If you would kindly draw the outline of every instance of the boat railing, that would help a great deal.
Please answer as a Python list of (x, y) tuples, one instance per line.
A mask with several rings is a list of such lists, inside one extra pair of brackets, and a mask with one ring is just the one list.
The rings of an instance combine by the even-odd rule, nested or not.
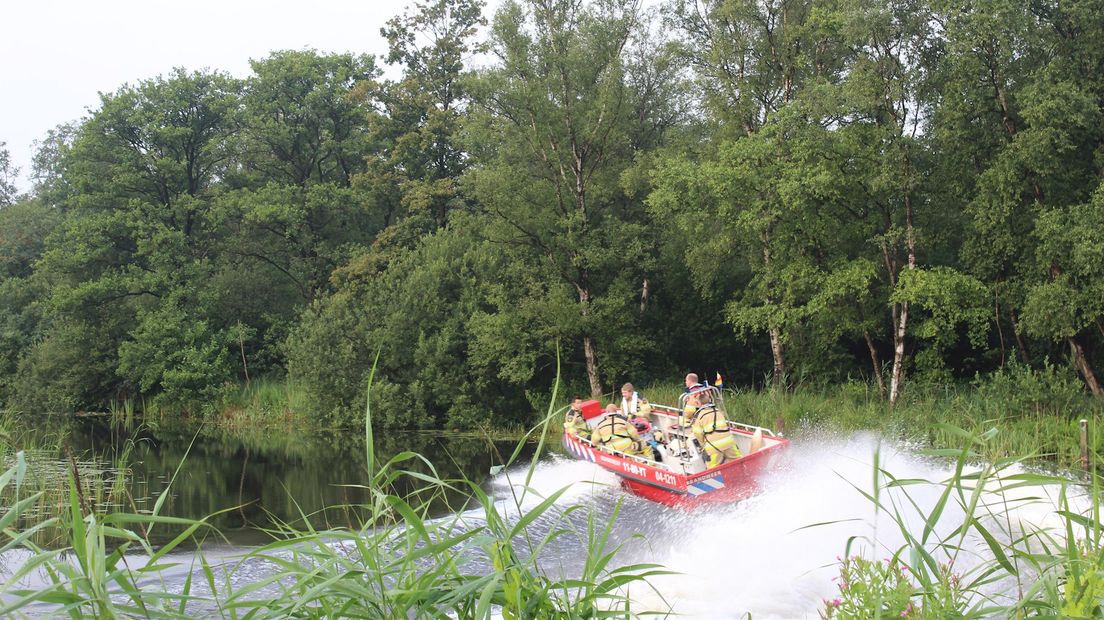
[(597, 444), (588, 438), (581, 437), (577, 435), (572, 435), (576, 440), (589, 446), (596, 450), (615, 455), (630, 460), (654, 467), (659, 466), (659, 462), (637, 455), (627, 453)]
[[(728, 425), (732, 428), (748, 431), (750, 434), (760, 430), (764, 436), (777, 438), (778, 434), (768, 428), (734, 421), (728, 419)], [(677, 408), (664, 405), (653, 404), (651, 406), (653, 411), (666, 415), (677, 416), (683, 412)]]
[(674, 407), (663, 405), (655, 404), (651, 405), (652, 411), (668, 415), (676, 416), (683, 412), (679, 409)]
[(764, 436), (769, 436), (776, 439), (778, 436), (775, 432), (767, 428), (733, 421), (729, 420), (728, 423), (730, 428), (734, 428), (747, 431), (753, 434), (757, 431), (761, 431)]

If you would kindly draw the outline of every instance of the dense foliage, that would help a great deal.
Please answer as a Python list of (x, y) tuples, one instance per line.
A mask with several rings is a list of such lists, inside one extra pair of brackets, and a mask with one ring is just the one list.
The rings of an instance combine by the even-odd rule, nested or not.
[[(973, 380), (1015, 363), (1100, 396), (1104, 335), (1104, 0), (950, 3), (943, 0), (672, 0), (652, 12), (635, 0), (507, 0), (485, 21), (481, 0), (429, 0), (386, 23), (387, 57), (282, 50), (254, 61), (248, 78), (179, 69), (106, 94), (88, 117), (43, 137), (29, 194), (17, 194), (7, 152), (0, 146), (0, 400), (10, 412), (77, 411), (133, 400), (178, 415), (203, 416), (226, 391), (259, 377), (287, 378), (308, 393), (309, 416), (336, 425), (356, 419), (377, 352), (378, 424), (414, 427), (526, 424), (560, 357), (571, 385), (594, 394), (691, 370), (743, 385), (833, 383), (865, 376), (890, 403), (918, 382)], [(383, 62), (396, 66), (397, 79), (382, 79)]]

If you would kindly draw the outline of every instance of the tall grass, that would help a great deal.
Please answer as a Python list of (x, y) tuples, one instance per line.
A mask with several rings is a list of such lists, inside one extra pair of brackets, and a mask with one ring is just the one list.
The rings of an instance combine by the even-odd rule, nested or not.
[[(821, 617), (843, 620), (878, 618), (1104, 618), (1104, 548), (1102, 540), (1100, 477), (1094, 474), (1086, 484), (1072, 476), (1035, 473), (1019, 458), (988, 459), (997, 431), (976, 435), (948, 426), (944, 431), (958, 438), (963, 448), (932, 450), (928, 455), (951, 460), (954, 468), (944, 480), (898, 479), (875, 462), (873, 491), (856, 488), (870, 501), (876, 514), (888, 514), (904, 542), (896, 548), (884, 549), (880, 540), (849, 540), (840, 568), (839, 596), (826, 602)], [(927, 503), (919, 497), (934, 488), (939, 491), (935, 503)]]
[[(370, 498), (360, 514), (366, 515), (359, 528), (313, 529), (311, 515), (302, 515), (300, 527), (280, 524), (270, 529), (271, 542), (243, 553), (235, 562), (210, 563), (203, 551), (204, 538), (212, 533), (206, 521), (165, 517), (159, 513), (169, 490), (164, 489), (149, 514), (117, 512), (102, 514), (82, 496), (76, 474), (70, 480), (65, 514), (20, 528), (13, 525), (41, 496), (41, 491), (26, 494), (27, 468), (23, 454), (0, 478), (0, 491), (14, 484), (13, 501), (0, 518), (0, 553), (13, 567), (0, 586), (0, 617), (44, 612), (72, 618), (180, 618), (205, 617), (240, 618), (337, 617), (347, 618), (469, 618), (630, 617), (629, 604), (623, 593), (625, 586), (663, 572), (657, 565), (616, 566), (613, 561), (618, 549), (609, 543), (612, 524), (589, 514), (583, 529), (568, 516), (588, 509), (582, 506), (559, 506), (563, 490), (536, 499), (530, 483), (553, 410), (552, 403), (543, 424), (531, 432), (538, 442), (538, 452), (508, 502), (490, 496), (474, 480), (441, 478), (430, 459), (408, 451), (378, 463), (373, 447), (371, 406), (365, 411), (365, 474)], [(540, 561), (542, 551), (560, 537), (574, 537), (588, 555), (580, 574), (549, 573)], [(448, 490), (464, 490), (471, 501), (444, 518), (430, 518), (430, 505)], [(30, 542), (36, 530), (63, 525), (69, 544), (52, 552)], [(149, 541), (153, 529), (168, 527), (182, 530), (167, 544), (156, 549)], [(408, 477), (421, 482), (419, 490), (401, 496), (393, 490)], [(189, 564), (183, 583), (172, 582), (172, 570), (180, 563)], [(538, 519), (558, 524), (538, 536), (530, 526)], [(171, 555), (189, 540), (196, 544), (195, 553)], [(523, 451), (521, 443), (503, 465), (510, 467)], [(258, 565), (264, 568), (264, 577), (255, 579)], [(416, 462), (426, 474), (409, 467)]]

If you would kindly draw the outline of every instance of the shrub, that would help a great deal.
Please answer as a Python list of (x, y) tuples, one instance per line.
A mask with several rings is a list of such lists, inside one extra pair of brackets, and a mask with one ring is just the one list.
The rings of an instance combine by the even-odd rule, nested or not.
[(841, 560), (840, 575), (837, 580), (839, 596), (826, 602), (821, 618), (843, 620), (867, 620), (878, 617), (887, 618), (920, 618), (920, 608), (912, 602), (916, 590), (908, 579), (906, 567), (892, 559), (882, 562), (865, 559), (858, 555)]
[(1069, 367), (1055, 367), (1048, 358), (1041, 369), (1034, 369), (1025, 364), (1014, 362), (997, 371), (975, 381), (981, 399), (996, 410), (999, 415), (1023, 416), (1027, 414), (1050, 414), (1068, 418), (1070, 410), (1077, 410), (1076, 404), (1084, 399), (1082, 384)]

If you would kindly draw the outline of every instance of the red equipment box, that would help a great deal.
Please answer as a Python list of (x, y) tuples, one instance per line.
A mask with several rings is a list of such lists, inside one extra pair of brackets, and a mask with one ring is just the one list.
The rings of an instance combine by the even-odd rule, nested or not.
[(586, 400), (581, 405), (581, 411), (584, 418), (588, 420), (603, 414), (603, 408), (598, 400)]

